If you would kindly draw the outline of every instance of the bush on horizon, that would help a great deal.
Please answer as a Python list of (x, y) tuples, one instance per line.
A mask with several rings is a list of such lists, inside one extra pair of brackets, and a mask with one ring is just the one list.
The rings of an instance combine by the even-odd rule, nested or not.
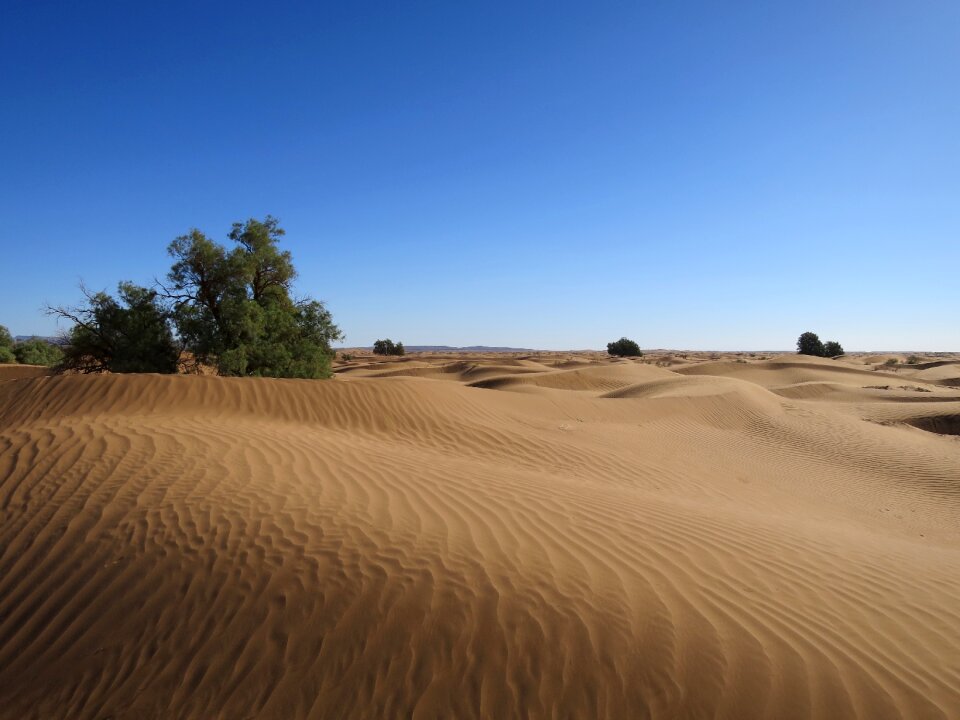
[(827, 341), (824, 346), (825, 357), (837, 357), (845, 354), (844, 350), (840, 343), (836, 341)]
[(34, 338), (16, 344), (13, 350), (17, 363), (33, 365), (56, 366), (62, 359), (64, 354), (61, 348), (43, 339)]
[(53, 344), (42, 338), (32, 338), (17, 343), (9, 331), (5, 326), (0, 325), (0, 364), (23, 364), (52, 366), (57, 364), (62, 357), (62, 351), (57, 345)]
[(817, 334), (809, 331), (800, 335), (797, 341), (797, 353), (801, 354), (820, 357), (837, 357), (845, 354), (844, 350), (840, 343), (832, 340), (825, 343), (821, 342)]
[(642, 357), (643, 354), (639, 346), (636, 342), (625, 337), (620, 338), (622, 339), (607, 344), (607, 351), (609, 355), (621, 357)]
[(389, 339), (377, 339), (373, 346), (373, 353), (377, 355), (392, 356), (401, 356), (405, 355), (405, 349), (402, 342), (393, 343), (393, 341)]

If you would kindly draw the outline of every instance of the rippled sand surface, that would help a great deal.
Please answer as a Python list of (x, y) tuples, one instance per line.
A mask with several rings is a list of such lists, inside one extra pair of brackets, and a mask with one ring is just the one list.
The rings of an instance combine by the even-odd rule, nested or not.
[(23, 370), (0, 369), (0, 718), (960, 718), (960, 362), (932, 361), (894, 372), (862, 360), (691, 358), (653, 363), (573, 355), (414, 356), (400, 361), (352, 360), (329, 382), (184, 376), (45, 376)]

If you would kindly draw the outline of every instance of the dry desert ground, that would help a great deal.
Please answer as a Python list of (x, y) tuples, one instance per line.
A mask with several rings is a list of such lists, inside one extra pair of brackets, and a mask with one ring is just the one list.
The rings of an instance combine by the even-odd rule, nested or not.
[(0, 367), (0, 718), (779, 718), (959, 718), (960, 703), (960, 355), (926, 356), (905, 366), (906, 355), (862, 355), (833, 360), (782, 354), (653, 353), (638, 361), (588, 353), (420, 355), (384, 360), (359, 351), (328, 381), (142, 375), (48, 376), (40, 368)]

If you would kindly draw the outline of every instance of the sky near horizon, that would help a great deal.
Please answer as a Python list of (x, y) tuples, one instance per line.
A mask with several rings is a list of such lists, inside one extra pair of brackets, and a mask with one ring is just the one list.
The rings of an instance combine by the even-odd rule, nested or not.
[(224, 243), (232, 221), (278, 216), (300, 275), (296, 291), (324, 300), (353, 347), (387, 336), (406, 344), (505, 345), (551, 349), (599, 348), (625, 334), (648, 348), (792, 350), (799, 333), (810, 329), (853, 350), (960, 350), (960, 2), (737, 2), (76, 3), (5, 0), (0, 5), (0, 268), (0, 322), (16, 334), (53, 334), (58, 328), (40, 306), (80, 301), (79, 280), (94, 289), (113, 288), (122, 279), (148, 284), (168, 270), (167, 243), (195, 226)]

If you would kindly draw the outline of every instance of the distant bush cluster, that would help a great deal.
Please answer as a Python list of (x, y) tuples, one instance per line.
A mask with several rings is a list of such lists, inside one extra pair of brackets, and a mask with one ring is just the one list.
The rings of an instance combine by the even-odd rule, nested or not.
[(17, 342), (6, 327), (0, 325), (0, 364), (12, 364), (16, 363), (34, 365), (54, 366), (60, 362), (63, 356), (61, 348), (42, 338), (33, 338)]
[(176, 372), (183, 358), (192, 367), (211, 366), (221, 375), (319, 378), (331, 376), (332, 343), (344, 337), (323, 303), (309, 298), (293, 299), (292, 284), (297, 275), (290, 252), (279, 249), (280, 238), (285, 234), (274, 217), (234, 224), (228, 236), (233, 248), (216, 243), (196, 229), (175, 239), (167, 249), (174, 263), (157, 290), (120, 282), (116, 298), (105, 292), (84, 292), (86, 303), (79, 308), (51, 307), (47, 311), (72, 323), (58, 369), (85, 372)]
[(623, 336), (621, 339), (607, 344), (607, 351), (609, 355), (621, 357), (642, 357), (643, 354), (639, 346), (636, 342)]
[(839, 342), (830, 340), (825, 343), (821, 342), (817, 334), (812, 332), (805, 332), (799, 336), (797, 343), (798, 354), (801, 354), (822, 357), (837, 357), (845, 354), (843, 348)]
[(405, 355), (405, 349), (402, 342), (395, 343), (389, 339), (377, 339), (373, 346), (373, 353), (377, 355), (388, 356), (401, 356)]

